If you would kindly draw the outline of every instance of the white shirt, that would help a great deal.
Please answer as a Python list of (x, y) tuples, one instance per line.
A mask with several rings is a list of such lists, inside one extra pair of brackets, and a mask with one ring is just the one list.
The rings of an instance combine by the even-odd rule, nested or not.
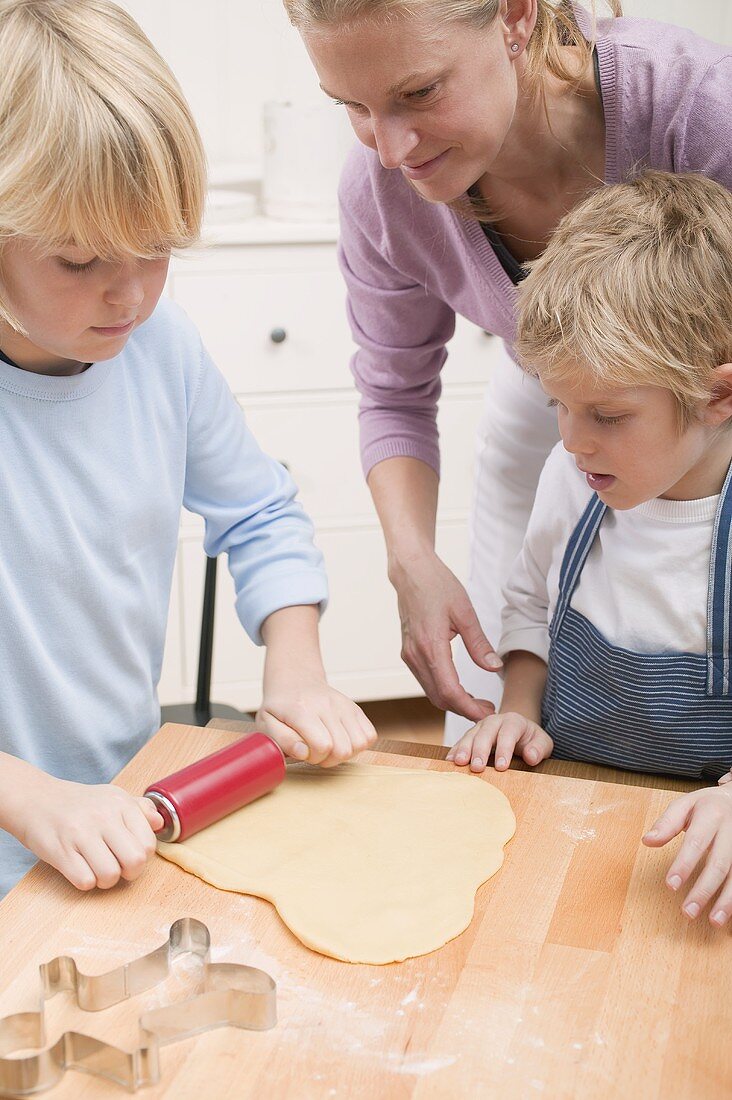
[[(625, 512), (607, 509), (570, 604), (590, 621), (612, 645), (646, 653), (706, 652), (708, 572), (715, 514), (719, 499), (718, 495), (691, 501), (678, 501), (655, 498)], [(593, 492), (561, 443), (550, 453), (541, 475), (524, 543), (504, 589), (503, 629), (498, 652), (503, 656), (516, 649), (527, 650), (548, 661), (549, 627), (558, 599), (560, 569), (567, 543)]]

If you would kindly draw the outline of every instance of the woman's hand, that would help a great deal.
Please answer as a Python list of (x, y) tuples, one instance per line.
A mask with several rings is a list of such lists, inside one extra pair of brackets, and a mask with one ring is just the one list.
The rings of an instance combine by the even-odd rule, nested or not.
[(458, 765), (470, 764), (471, 772), (483, 772), (490, 757), (494, 753), (496, 771), (508, 770), (514, 753), (519, 754), (527, 764), (533, 765), (550, 756), (553, 749), (553, 739), (536, 723), (515, 712), (490, 715), (466, 733), (451, 749), (446, 759)]
[(457, 635), (461, 636), (471, 658), (481, 668), (495, 673), (502, 668), (502, 662), (485, 636), (465, 588), (433, 551), (412, 559), (407, 566), (390, 569), (390, 578), (397, 592), (402, 638), (402, 658), (420, 683), (431, 702), (442, 710), (450, 710), (476, 722), (491, 714), (494, 708), (490, 702), (473, 697), (461, 685), (453, 662), (450, 643)]
[(701, 869), (696, 881), (684, 898), (681, 911), (693, 920), (709, 905), (711, 923), (721, 928), (732, 916), (732, 787), (728, 784), (691, 792), (675, 799), (643, 838), (643, 843), (652, 847), (663, 846), (682, 831), (686, 833), (683, 843), (667, 874), (666, 883), (674, 891), (681, 889), (701, 864)]
[(90, 785), (60, 780), (39, 772), (31, 783), (25, 802), (27, 809), (11, 830), (18, 839), (38, 857), (55, 868), (80, 890), (88, 891), (96, 887), (108, 890), (122, 878), (131, 882), (138, 877), (155, 851), (156, 841), (154, 830), (163, 828), (163, 819), (149, 799), (133, 796), (113, 785)]
[(345, 696), (329, 686), (323, 677), (290, 671), (279, 679), (270, 678), (265, 686), (265, 696), (256, 717), (259, 728), (274, 739), (287, 755), (326, 767), (335, 766), (374, 743), (377, 735), (375, 729), (360, 707)]

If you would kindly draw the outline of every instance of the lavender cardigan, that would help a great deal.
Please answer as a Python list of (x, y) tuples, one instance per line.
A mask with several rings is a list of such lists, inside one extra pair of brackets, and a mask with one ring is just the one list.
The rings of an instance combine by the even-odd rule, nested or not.
[[(362, 460), (365, 472), (382, 459), (399, 455), (419, 458), (440, 472), (436, 416), (441, 370), (457, 313), (505, 339), (509, 350), (515, 334), (514, 289), (477, 221), (464, 220), (446, 206), (426, 202), (411, 190), (398, 169), (384, 170), (376, 153), (358, 144), (347, 159), (340, 186), (341, 232), (339, 256), (348, 291), (348, 317), (359, 349), (350, 364), (361, 395), (360, 418)], [(732, 49), (716, 45), (682, 29), (646, 20), (619, 19), (600, 22), (597, 48), (606, 130), (606, 184), (614, 184), (649, 167), (677, 172), (700, 172), (732, 188)]]

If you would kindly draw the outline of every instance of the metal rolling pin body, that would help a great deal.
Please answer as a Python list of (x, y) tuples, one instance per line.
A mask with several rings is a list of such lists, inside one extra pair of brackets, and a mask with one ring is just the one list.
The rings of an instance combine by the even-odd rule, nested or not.
[(165, 822), (164, 828), (156, 834), (159, 840), (170, 842), (183, 840), (277, 787), (285, 775), (285, 759), (281, 749), (271, 738), (261, 733), (254, 733), (150, 785), (144, 795), (153, 801)]

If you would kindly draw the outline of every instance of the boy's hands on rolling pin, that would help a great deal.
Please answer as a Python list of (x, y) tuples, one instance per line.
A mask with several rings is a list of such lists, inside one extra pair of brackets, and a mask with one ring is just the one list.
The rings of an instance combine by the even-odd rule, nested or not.
[(674, 891), (681, 889), (701, 864), (701, 869), (695, 883), (685, 895), (681, 911), (692, 920), (710, 904), (709, 922), (721, 928), (732, 915), (732, 786), (728, 783), (720, 786), (694, 791), (676, 798), (643, 838), (643, 843), (652, 847), (661, 847), (682, 831), (687, 834), (666, 876), (666, 884)]
[(258, 728), (276, 740), (286, 755), (326, 767), (335, 766), (374, 743), (377, 735), (373, 726), (360, 707), (327, 684), (323, 676), (295, 672), (269, 683), (265, 682), (265, 696), (256, 717)]
[(470, 764), (471, 772), (483, 772), (492, 753), (495, 757), (495, 768), (500, 771), (508, 769), (514, 753), (519, 754), (528, 765), (535, 765), (552, 754), (553, 740), (538, 724), (516, 712), (501, 712), (484, 719), (466, 733), (450, 750), (446, 759), (458, 765)]
[(328, 767), (339, 764), (375, 742), (377, 734), (368, 718), (356, 704), (328, 685), (319, 649), (318, 632), (318, 607), (306, 605), (283, 608), (269, 615), (262, 624), (261, 631), (266, 648), (262, 703), (256, 717), (260, 729), (276, 741), (287, 756)]
[(163, 819), (149, 799), (133, 796), (115, 785), (92, 785), (70, 782), (40, 773), (32, 780), (39, 785), (32, 798), (26, 798), (27, 814), (12, 831), (21, 842), (42, 860), (56, 868), (79, 890), (90, 890), (95, 887), (106, 889), (114, 885), (122, 878), (131, 881), (139, 876), (156, 848), (155, 830), (163, 827)]

